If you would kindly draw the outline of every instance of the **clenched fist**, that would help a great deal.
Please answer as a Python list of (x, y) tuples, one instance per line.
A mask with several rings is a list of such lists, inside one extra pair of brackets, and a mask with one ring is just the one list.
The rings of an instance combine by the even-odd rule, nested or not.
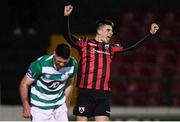
[(151, 26), (150, 32), (151, 34), (155, 34), (159, 28), (159, 27), (156, 23), (152, 23)]
[(69, 16), (71, 13), (73, 9), (73, 6), (72, 5), (68, 5), (64, 7), (64, 16)]

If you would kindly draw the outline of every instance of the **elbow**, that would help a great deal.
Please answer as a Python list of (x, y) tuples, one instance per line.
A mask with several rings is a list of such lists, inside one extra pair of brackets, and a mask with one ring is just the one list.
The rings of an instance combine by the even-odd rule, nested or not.
[(66, 41), (70, 40), (69, 39), (68, 35), (66, 34), (63, 35), (63, 36)]
[(64, 34), (64, 39), (73, 47), (75, 48), (76, 46), (74, 42), (69, 36), (65, 35)]

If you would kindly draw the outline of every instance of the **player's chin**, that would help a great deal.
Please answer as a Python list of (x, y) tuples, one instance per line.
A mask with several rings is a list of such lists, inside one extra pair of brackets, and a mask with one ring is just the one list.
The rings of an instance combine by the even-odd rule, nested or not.
[(57, 66), (57, 70), (58, 69), (62, 68), (62, 66)]
[(109, 43), (110, 39), (111, 38), (106, 38), (105, 43)]
[(153, 32), (151, 34), (153, 35), (157, 32)]

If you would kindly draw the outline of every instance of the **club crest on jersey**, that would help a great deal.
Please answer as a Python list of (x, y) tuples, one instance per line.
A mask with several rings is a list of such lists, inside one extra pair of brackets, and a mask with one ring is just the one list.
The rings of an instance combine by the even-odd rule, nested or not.
[(105, 44), (105, 49), (108, 49), (109, 48), (109, 44)]
[(79, 107), (79, 111), (80, 113), (84, 113), (85, 109), (85, 107)]

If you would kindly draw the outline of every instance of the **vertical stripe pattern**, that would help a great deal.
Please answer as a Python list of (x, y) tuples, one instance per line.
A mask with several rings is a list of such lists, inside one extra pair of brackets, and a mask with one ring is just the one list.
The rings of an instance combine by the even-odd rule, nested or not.
[(93, 39), (94, 40), (88, 39), (84, 40), (78, 40), (82, 42), (77, 42), (77, 46), (81, 47), (79, 49), (80, 62), (79, 63), (79, 69), (77, 81), (77, 86), (80, 88), (94, 89), (99, 90), (103, 90), (107, 91), (111, 89), (109, 87), (110, 71), (110, 67), (111, 59), (114, 53), (114, 52), (123, 50), (122, 49), (122, 47), (111, 44), (108, 44), (103, 42), (99, 42)]

